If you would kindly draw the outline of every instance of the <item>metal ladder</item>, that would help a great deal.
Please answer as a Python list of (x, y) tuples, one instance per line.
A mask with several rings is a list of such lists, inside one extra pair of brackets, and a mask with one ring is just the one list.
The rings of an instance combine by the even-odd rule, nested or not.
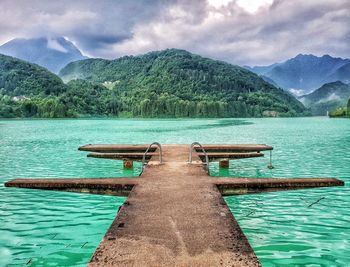
[(203, 163), (205, 166), (205, 168), (208, 174), (209, 174), (209, 158), (203, 146), (198, 142), (194, 142), (190, 145), (189, 154), (189, 162), (187, 163), (192, 164), (192, 156), (193, 150), (195, 146), (199, 146), (203, 152), (203, 153), (205, 157), (205, 163)]
[(155, 145), (156, 146), (159, 148), (159, 160), (161, 165), (163, 163), (162, 156), (162, 149), (161, 144), (157, 142), (153, 142), (153, 143), (149, 145), (143, 156), (142, 161), (142, 172), (144, 169), (145, 164), (146, 166), (146, 162), (145, 162), (147, 154), (151, 148), (151, 147)]

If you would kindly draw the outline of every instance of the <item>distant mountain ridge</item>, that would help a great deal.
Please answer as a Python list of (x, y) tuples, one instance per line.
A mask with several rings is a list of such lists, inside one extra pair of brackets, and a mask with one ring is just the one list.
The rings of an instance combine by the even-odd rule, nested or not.
[(83, 56), (79, 49), (71, 42), (66, 39), (62, 37), (52, 38), (40, 37), (42, 38), (25, 39), (21, 38), (17, 38), (10, 41), (0, 46), (0, 54), (2, 54), (18, 58), (29, 62), (34, 63), (46, 68), (52, 72), (57, 74), (59, 70), (69, 63), (78, 60), (86, 59), (87, 57)]
[(336, 82), (328, 83), (323, 85), (323, 86), (309, 94), (299, 97), (299, 99), (305, 106), (310, 108), (313, 115), (328, 115), (326, 113), (345, 106), (347, 102), (350, 97), (350, 84), (346, 84), (340, 81)]
[(281, 87), (294, 93), (302, 92), (307, 93), (320, 87), (324, 84), (340, 80), (345, 83), (350, 83), (350, 59), (335, 58), (328, 55), (318, 57), (310, 54), (309, 55), (300, 54), (293, 58), (281, 63), (277, 63), (267, 66), (262, 66), (248, 67), (248, 69), (260, 75), (268, 77)]

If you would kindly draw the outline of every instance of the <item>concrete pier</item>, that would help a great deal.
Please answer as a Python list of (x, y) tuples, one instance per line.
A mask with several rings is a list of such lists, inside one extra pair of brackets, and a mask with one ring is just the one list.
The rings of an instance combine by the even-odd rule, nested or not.
[[(115, 190), (115, 195), (121, 195), (129, 193), (127, 201), (123, 205), (116, 217), (91, 259), (89, 266), (260, 266), (259, 261), (249, 243), (221, 195), (232, 195), (304, 188), (343, 185), (342, 181), (331, 178), (288, 179), (280, 178), (267, 179), (245, 178), (228, 178), (210, 177), (201, 163), (200, 152), (192, 154), (195, 164), (188, 164), (189, 145), (163, 145), (163, 164), (159, 164), (158, 151), (154, 151), (140, 178), (81, 179), (20, 179), (8, 182), (5, 186), (11, 186), (52, 190), (63, 190), (77, 192), (101, 193), (105, 190), (109, 194)], [(206, 145), (205, 147), (213, 153), (257, 153), (273, 148), (265, 145), (225, 145), (221, 151), (219, 145)], [(140, 145), (131, 147), (116, 145), (93, 145), (80, 148), (82, 150), (92, 151), (100, 153), (138, 153), (141, 148), (146, 150), (147, 146)]]
[(16, 179), (5, 183), (5, 186), (8, 187), (29, 188), (34, 189), (49, 190), (70, 192), (85, 193), (98, 194), (120, 196), (127, 196), (130, 192), (134, 185), (138, 184), (138, 179), (130, 178), (74, 178), (60, 179), (51, 178), (47, 179)]
[(131, 191), (127, 202), (122, 208), (91, 260), (90, 266), (101, 266), (107, 263), (116, 266), (221, 266), (259, 266), (259, 262), (248, 242), (221, 196), (220, 192), (215, 186), (201, 165), (191, 165), (187, 163), (188, 157), (188, 146), (168, 145), (163, 147), (163, 154), (164, 164), (157, 165), (158, 158), (154, 157), (141, 176), (142, 182)]

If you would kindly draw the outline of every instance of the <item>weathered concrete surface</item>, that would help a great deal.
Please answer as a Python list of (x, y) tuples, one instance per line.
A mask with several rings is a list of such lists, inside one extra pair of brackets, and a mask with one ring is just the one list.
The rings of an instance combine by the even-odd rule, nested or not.
[[(91, 259), (90, 266), (260, 266), (259, 262), (248, 242), (211, 179), (200, 165), (187, 165), (188, 153), (188, 146), (180, 145), (165, 145), (163, 149), (164, 165), (149, 164), (140, 178), (141, 181), (131, 192), (127, 201), (120, 210), (118, 215)], [(155, 156), (152, 161), (158, 161)]]
[[(227, 152), (250, 152), (255, 151), (257, 152), (269, 150), (273, 150), (273, 147), (263, 144), (204, 144), (203, 147), (207, 152), (211, 152), (215, 151), (222, 152), (226, 151)], [(197, 147), (195, 148), (199, 151), (201, 150)]]
[[(206, 153), (210, 161), (216, 161), (224, 158), (231, 159), (253, 158), (254, 157), (263, 157), (264, 155), (263, 153), (255, 152), (248, 152), (244, 153), (234, 152), (209, 152), (207, 153)], [(119, 153), (90, 153), (86, 156), (88, 157), (108, 159), (117, 159), (122, 160), (126, 159), (138, 161), (142, 161), (144, 154), (144, 152), (123, 152)], [(159, 153), (152, 152), (147, 154), (145, 158), (147, 160), (148, 160), (153, 156), (159, 155), (157, 154)], [(200, 152), (197, 152), (198, 156), (203, 160), (205, 156), (205, 154)]]
[(130, 192), (134, 185), (136, 185), (139, 179), (131, 178), (81, 178), (73, 179), (75, 178), (63, 179), (54, 179), (16, 179), (5, 183), (5, 187), (13, 187), (26, 188), (47, 190), (51, 190), (73, 192), (83, 193), (102, 194), (112, 195), (119, 196), (127, 196)]
[[(101, 144), (97, 145), (89, 144), (90, 145), (85, 145), (78, 148), (78, 150), (84, 151), (103, 152), (112, 153), (133, 152), (145, 152), (149, 145), (145, 144), (136, 144), (132, 145), (124, 144)], [(152, 152), (157, 148), (152, 148), (148, 151)]]
[(321, 187), (338, 186), (343, 186), (344, 182), (340, 180), (333, 178), (225, 178), (221, 177), (216, 179), (215, 183), (217, 186), (221, 194), (225, 196), (234, 195), (246, 194), (253, 193), (260, 193), (277, 191), (292, 190), (311, 188)]
[[(147, 144), (96, 144), (90, 144), (79, 147), (79, 150), (84, 151), (102, 152), (111, 153), (134, 152), (144, 152), (148, 148)], [(203, 147), (207, 152), (253, 152), (257, 152), (269, 150), (273, 150), (273, 147), (269, 146), (265, 144), (204, 144)], [(155, 151), (156, 147), (152, 147), (149, 151), (151, 152)], [(201, 152), (198, 146), (194, 148)]]
[[(264, 155), (263, 153), (255, 152), (243, 153), (235, 152), (231, 153), (227, 152), (223, 153), (224, 152), (210, 152), (206, 153), (209, 159), (209, 161), (218, 161), (221, 159), (239, 159), (248, 158), (263, 157)], [(203, 153), (197, 152), (198, 156), (203, 160), (205, 159), (205, 154)]]
[[(86, 156), (89, 157), (97, 158), (110, 159), (116, 159), (123, 160), (125, 159), (138, 161), (142, 161), (144, 154), (144, 152), (129, 152), (127, 153), (90, 153)], [(152, 152), (153, 153), (147, 153), (145, 159), (149, 160), (152, 156), (156, 155), (156, 154)]]

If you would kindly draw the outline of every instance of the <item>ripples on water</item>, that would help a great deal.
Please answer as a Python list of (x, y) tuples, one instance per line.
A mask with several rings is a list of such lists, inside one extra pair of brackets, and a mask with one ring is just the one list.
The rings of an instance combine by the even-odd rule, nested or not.
[(108, 228), (116, 213), (118, 206), (122, 204), (123, 198), (64, 193), (60, 192), (26, 190), (22, 189), (1, 189), (1, 220), (0, 233), (1, 253), (0, 266), (23, 266), (27, 265), (34, 266), (50, 265), (59, 266), (75, 266), (80, 265), (85, 266), (96, 246)]
[[(276, 168), (272, 170), (266, 169), (269, 157), (232, 161), (229, 169), (220, 171), (217, 164), (211, 164), (211, 174), (215, 176), (280, 177), (334, 177), (350, 181), (350, 120), (319, 118), (299, 118), (295, 119), (189, 120), (34, 120), (0, 121), (0, 266), (52, 266), (85, 266), (115, 216), (119, 206), (123, 203), (124, 198), (83, 194), (9, 188), (3, 188), (3, 182), (18, 177), (111, 177), (136, 176), (140, 171), (140, 164), (130, 171), (123, 170), (121, 162), (86, 158), (86, 153), (77, 151), (78, 146), (89, 143), (149, 143), (156, 141), (163, 143), (191, 143), (196, 140), (205, 143), (265, 143), (274, 146), (273, 164)], [(350, 191), (347, 183), (345, 187), (340, 187), (260, 194), (225, 198), (264, 266), (349, 266), (350, 262)]]

